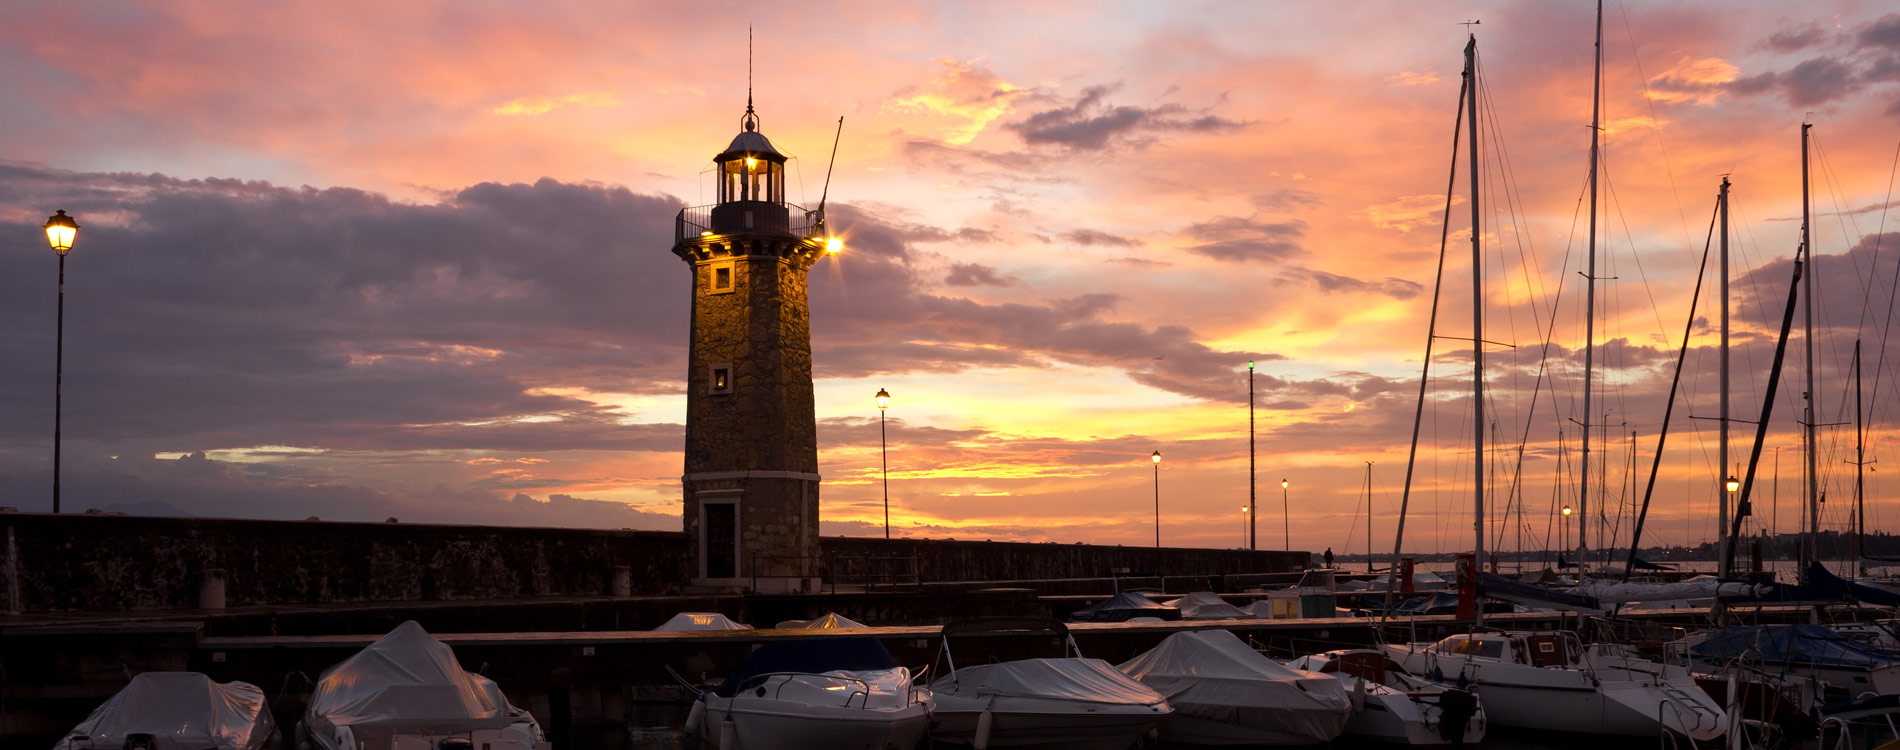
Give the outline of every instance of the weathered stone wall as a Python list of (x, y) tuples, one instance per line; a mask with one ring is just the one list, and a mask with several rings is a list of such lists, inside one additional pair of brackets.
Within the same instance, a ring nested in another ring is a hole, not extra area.
[[(168, 518), (0, 513), (0, 546), (11, 535), (13, 549), (0, 548), (0, 614), (10, 610), (17, 595), (21, 612), (103, 611), (195, 608), (206, 569), (223, 570), (226, 606), (447, 600), (547, 596), (595, 596), (609, 593), (614, 566), (629, 567), (632, 594), (676, 594), (697, 574), (683, 534), (670, 532), (363, 523)], [(888, 572), (908, 580), (913, 557), (922, 582), (1050, 580), (1107, 577), (1119, 571), (1172, 577), (1239, 576), (1294, 570), (1306, 563), (1309, 553), (962, 541), (825, 537), (813, 553), (841, 572)], [(799, 482), (782, 480), (787, 503)], [(17, 570), (8, 569), (7, 559), (18, 559)]]
[(1304, 569), (1310, 558), (1309, 552), (1259, 551), (1228, 549), (1129, 547), (1074, 544), (828, 537), (820, 540), (821, 553), (841, 567), (853, 560), (886, 560), (882, 565), (891, 570), (907, 571), (914, 557), (918, 576), (924, 582), (1037, 580), (1110, 577), (1118, 572), (1170, 576), (1210, 576), (1289, 572)]
[[(371, 523), (162, 518), (8, 513), (0, 516), (0, 546), (10, 532), (14, 549), (0, 548), (0, 614), (15, 609), (26, 612), (194, 608), (207, 570), (222, 570), (226, 605), (438, 600), (561, 595), (598, 595), (608, 593), (614, 566), (629, 567), (633, 592), (658, 594), (676, 591), (688, 577), (686, 540), (678, 533)], [(6, 570), (8, 559), (17, 559), (17, 571)]]

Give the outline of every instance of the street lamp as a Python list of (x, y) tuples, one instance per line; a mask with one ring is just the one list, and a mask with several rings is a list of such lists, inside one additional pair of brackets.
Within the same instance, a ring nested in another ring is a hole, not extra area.
[[(1560, 552), (1568, 549), (1567, 541), (1568, 521), (1574, 510), (1568, 505), (1564, 505), (1561, 510), (1561, 513), (1564, 518), (1563, 522), (1560, 526)], [(1580, 572), (1582, 567), (1579, 567)]]
[(1160, 548), (1159, 492), (1159, 465), (1161, 461), (1161, 455), (1157, 449), (1151, 456), (1154, 467), (1154, 488), (1155, 498), (1154, 502), (1155, 514), (1155, 547)]
[(886, 540), (890, 537), (888, 478), (888, 448), (885, 429), (885, 411), (890, 401), (890, 394), (881, 387), (875, 395), (875, 401), (880, 411), (880, 441), (882, 461), (882, 476), (884, 500), (885, 530)]
[(1251, 545), (1250, 527), (1251, 523), (1251, 506), (1242, 506), (1243, 518), (1248, 525), (1243, 527), (1243, 544), (1247, 545)]
[(1286, 550), (1291, 552), (1290, 535), (1290, 504), (1288, 500), (1288, 491), (1289, 483), (1287, 479), (1283, 478), (1280, 484), (1283, 490), (1283, 543)]
[(53, 491), (52, 506), (54, 514), (60, 512), (61, 432), (62, 411), (61, 396), (63, 376), (63, 307), (64, 261), (74, 242), (78, 225), (64, 210), (59, 210), (47, 220), (44, 229), (50, 246), (59, 256), (57, 321), (56, 326), (55, 426), (53, 460)]
[[(1257, 505), (1255, 470), (1255, 407), (1254, 382), (1255, 362), (1250, 360), (1247, 364), (1249, 376), (1248, 382), (1249, 386), (1249, 507)], [(1246, 540), (1249, 550), (1257, 550), (1257, 527), (1254, 514), (1250, 512), (1248, 518), (1248, 525)]]

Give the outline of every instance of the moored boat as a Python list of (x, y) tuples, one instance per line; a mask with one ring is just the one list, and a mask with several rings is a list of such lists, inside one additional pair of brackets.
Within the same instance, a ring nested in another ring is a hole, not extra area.
[(445, 740), (460, 740), (486, 750), (548, 750), (549, 744), (530, 712), (510, 704), (495, 681), (462, 669), (450, 648), (410, 620), (356, 654), (325, 671), (316, 683), (298, 733), (298, 743), (320, 750), (402, 750), (439, 747)]
[(1589, 734), (1655, 737), (1665, 731), (1699, 742), (1723, 736), (1730, 721), (1721, 705), (1701, 690), (1687, 668), (1641, 659), (1618, 646), (1583, 643), (1569, 631), (1510, 632), (1490, 631), (1451, 636), (1435, 643), (1387, 644), (1382, 650), (1409, 673), (1442, 685), (1477, 686), (1490, 725)]
[(89, 750), (93, 748), (190, 748), (194, 750), (259, 750), (271, 743), (277, 727), (261, 689), (244, 682), (218, 683), (196, 672), (149, 672), (135, 675), (129, 684), (94, 710), (55, 745), (55, 750)]
[(1285, 666), (1263, 656), (1227, 630), (1206, 630), (1174, 633), (1153, 649), (1119, 666), (1123, 672), (1166, 697), (1175, 715), (1160, 727), (1160, 738), (1166, 742), (1202, 745), (1307, 745), (1332, 741), (1345, 730), (1354, 703), (1339, 680), (1332, 676)]
[(769, 748), (835, 748), (839, 750), (878, 750), (914, 747), (928, 727), (931, 701), (929, 690), (917, 686), (909, 669), (898, 664), (883, 646), (872, 638), (825, 638), (767, 644), (752, 652), (722, 683), (698, 696), (688, 716), (686, 730), (717, 750), (761, 750)]
[(1486, 733), (1486, 720), (1479, 697), (1472, 691), (1437, 685), (1407, 674), (1385, 654), (1373, 649), (1345, 649), (1304, 656), (1289, 662), (1288, 667), (1336, 676), (1353, 697), (1354, 709), (1344, 731), (1347, 735), (1382, 742), (1415, 746), (1438, 746), (1480, 742)]
[(957, 667), (950, 645), (954, 638), (1004, 632), (1042, 632), (1059, 638), (1074, 652), (1066, 627), (1057, 621), (1004, 619), (954, 622), (944, 627), (944, 655), (950, 670), (930, 685), (935, 698), (932, 738), (939, 742), (977, 747), (1056, 747), (1079, 750), (1124, 750), (1152, 733), (1174, 711), (1162, 695), (1134, 680), (1102, 660), (1068, 656), (1060, 658), (1039, 658)]

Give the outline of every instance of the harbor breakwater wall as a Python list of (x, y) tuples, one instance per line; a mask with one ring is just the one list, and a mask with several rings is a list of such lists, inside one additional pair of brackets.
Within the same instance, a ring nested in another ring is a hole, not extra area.
[[(409, 524), (0, 513), (0, 614), (215, 608), (271, 605), (493, 599), (524, 597), (675, 594), (684, 591), (691, 579), (687, 538), (678, 532)], [(1210, 577), (1294, 571), (1307, 564), (1308, 553), (1007, 542), (824, 537), (819, 544), (827, 566), (839, 580), (854, 575), (877, 584), (1095, 579), (1121, 574)]]

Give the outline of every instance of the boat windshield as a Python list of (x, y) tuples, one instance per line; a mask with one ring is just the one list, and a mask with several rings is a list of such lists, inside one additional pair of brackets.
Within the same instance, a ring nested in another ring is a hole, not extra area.
[(1439, 644), (1441, 653), (1469, 655), (1484, 658), (1503, 659), (1504, 642), (1500, 640), (1478, 639), (1465, 636), (1447, 638)]

